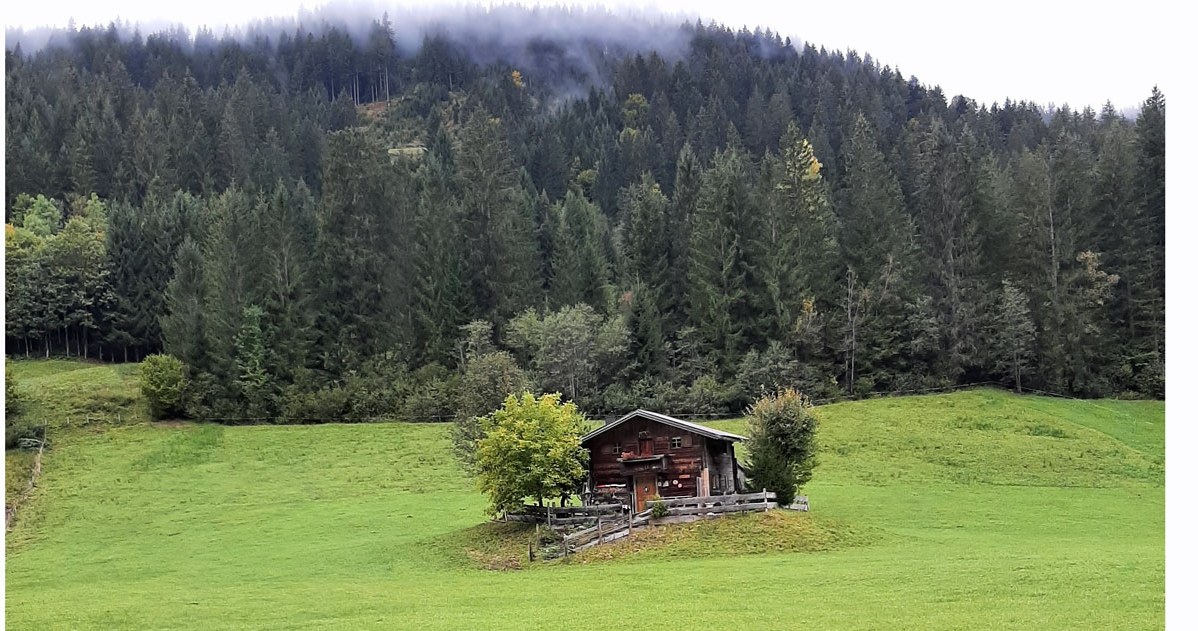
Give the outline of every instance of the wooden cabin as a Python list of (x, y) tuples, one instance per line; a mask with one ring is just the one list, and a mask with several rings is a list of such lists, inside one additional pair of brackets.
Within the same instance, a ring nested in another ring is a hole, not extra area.
[(693, 497), (736, 493), (743, 485), (743, 471), (735, 460), (734, 443), (745, 437), (654, 412), (638, 409), (583, 436), (580, 444), (590, 452), (587, 490), (593, 504), (624, 500), (630, 502), (637, 512), (645, 510), (648, 499), (656, 495), (664, 498)]

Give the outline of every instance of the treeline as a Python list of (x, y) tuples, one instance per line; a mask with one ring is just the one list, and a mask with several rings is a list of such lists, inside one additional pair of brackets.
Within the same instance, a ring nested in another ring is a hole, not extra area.
[[(815, 398), (992, 380), (1086, 396), (1164, 396), (1164, 97), (1154, 91), (1133, 123), (1112, 109), (1045, 112), (1027, 103), (986, 106), (941, 94), (868, 59), (805, 48), (801, 53), (771, 35), (687, 25), (691, 46), (672, 66), (657, 54), (604, 59), (611, 85), (556, 109), (537, 77), (552, 68), (470, 67), (463, 52), (433, 38), (412, 58), (388, 53), (387, 90), (337, 96), (253, 65), (279, 63), (286, 38), (243, 48), (242, 65), (202, 88), (191, 72), (206, 56), (163, 56), (158, 81), (122, 69), (138, 41), (49, 50), (30, 56), (8, 54), (9, 189), (48, 197), (13, 196), (8, 205), (7, 345), (9, 354), (71, 354), (132, 361), (162, 349), (185, 361), (189, 371), (188, 414), (226, 418), (448, 417), (479, 383), (527, 381), (538, 391), (559, 391), (594, 414), (649, 405), (678, 413), (738, 411), (761, 391), (795, 387)], [(386, 98), (386, 108), (355, 109), (354, 101)], [(148, 117), (169, 131), (137, 136)], [(449, 82), (446, 63), (467, 67)]]

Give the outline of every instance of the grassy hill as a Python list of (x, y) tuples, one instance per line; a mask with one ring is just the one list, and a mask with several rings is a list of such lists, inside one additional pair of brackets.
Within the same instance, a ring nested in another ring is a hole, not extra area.
[[(781, 528), (758, 517), (703, 526), (678, 546), (655, 546), (586, 563), (534, 564), (519, 571), (484, 570), (460, 550), (484, 520), (484, 501), (451, 458), (446, 426), (410, 424), (234, 427), (138, 424), (61, 430), (45, 460), (42, 484), (7, 538), (6, 609), (8, 628), (525, 629), (595, 628), (911, 629), (1150, 628), (1164, 625), (1164, 406), (1162, 402), (1067, 401), (982, 390), (943, 395), (873, 400), (820, 407), (822, 456), (814, 481), (804, 492), (811, 498), (812, 513), (789, 516)], [(759, 539), (763, 536), (813, 538), (810, 546), (739, 545), (736, 538)], [(831, 532), (856, 532), (850, 546), (819, 538)], [(95, 367), (60, 373), (75, 380)], [(743, 422), (714, 423), (735, 432)]]

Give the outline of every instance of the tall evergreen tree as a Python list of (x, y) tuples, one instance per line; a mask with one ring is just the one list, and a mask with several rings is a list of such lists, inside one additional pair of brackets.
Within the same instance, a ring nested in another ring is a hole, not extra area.
[(731, 147), (717, 154), (713, 167), (704, 173), (690, 245), (689, 276), (691, 321), (695, 323), (708, 349), (717, 356), (717, 368), (725, 375), (734, 369), (738, 355), (755, 333), (750, 327), (757, 321), (750, 297), (755, 281), (749, 246), (757, 236), (753, 203), (749, 183), (751, 176), (748, 161), (738, 147)]

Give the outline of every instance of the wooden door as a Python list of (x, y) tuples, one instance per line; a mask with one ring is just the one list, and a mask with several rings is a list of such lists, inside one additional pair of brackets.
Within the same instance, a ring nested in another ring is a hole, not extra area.
[(637, 474), (634, 478), (635, 512), (641, 512), (646, 510), (648, 499), (657, 493), (656, 487), (657, 479), (656, 473)]

